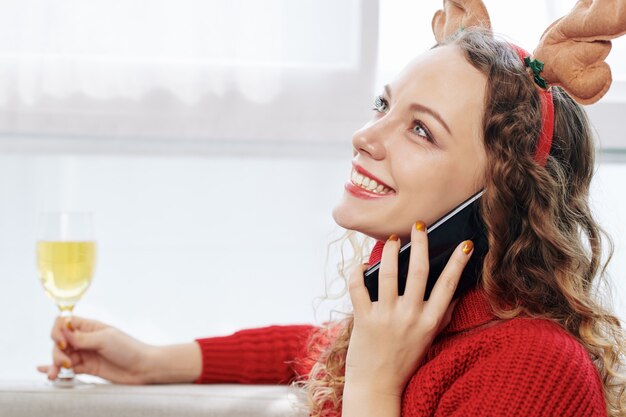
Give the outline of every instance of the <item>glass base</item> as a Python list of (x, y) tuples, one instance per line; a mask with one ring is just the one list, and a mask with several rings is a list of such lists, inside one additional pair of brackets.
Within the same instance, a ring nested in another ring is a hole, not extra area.
[(57, 378), (57, 379), (53, 381), (53, 385), (58, 388), (72, 388), (75, 386), (75, 382), (76, 382), (73, 378), (71, 379)]
[(81, 381), (81, 380), (75, 377), (70, 379), (64, 378), (58, 378), (50, 383), (56, 388), (69, 389), (79, 389), (86, 388), (94, 386), (94, 384)]
[(76, 378), (75, 374), (72, 368), (67, 368), (61, 367), (56, 379), (52, 383), (52, 385), (58, 388), (81, 388), (86, 386), (90, 386), (93, 384), (86, 383)]

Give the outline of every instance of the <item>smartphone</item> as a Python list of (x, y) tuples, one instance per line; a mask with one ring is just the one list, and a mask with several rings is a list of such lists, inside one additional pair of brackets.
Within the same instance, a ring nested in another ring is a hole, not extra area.
[[(474, 250), (461, 275), (460, 280), (452, 299), (459, 297), (476, 285), (481, 275), (483, 259), (488, 249), (485, 227), (479, 212), (479, 206), (480, 198), (484, 192), (484, 189), (476, 193), (440, 218), (427, 228), (429, 264), (429, 272), (423, 301), (427, 301), (436, 282), (457, 246), (463, 241), (470, 239), (474, 242)], [(401, 248), (398, 255), (398, 292), (400, 296), (404, 294), (409, 263), (411, 242), (407, 242)], [(378, 276), (380, 265), (380, 261), (366, 269), (364, 274), (365, 284), (367, 288), (372, 302), (378, 301)]]

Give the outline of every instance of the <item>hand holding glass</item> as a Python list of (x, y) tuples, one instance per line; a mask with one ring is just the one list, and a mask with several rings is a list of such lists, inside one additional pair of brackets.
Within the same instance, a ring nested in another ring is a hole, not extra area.
[[(41, 214), (39, 238), (36, 250), (39, 275), (46, 293), (57, 305), (61, 313), (67, 322), (71, 321), (73, 308), (91, 283), (95, 264), (95, 243), (94, 239), (92, 214), (75, 212), (50, 212)], [(65, 387), (71, 387), (75, 385), (73, 369), (62, 367), (54, 385)]]

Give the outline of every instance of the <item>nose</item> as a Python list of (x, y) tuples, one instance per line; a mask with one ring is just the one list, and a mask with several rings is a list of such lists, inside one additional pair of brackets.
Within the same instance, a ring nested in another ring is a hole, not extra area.
[(382, 132), (376, 128), (376, 123), (370, 124), (368, 124), (354, 133), (352, 137), (353, 149), (353, 156), (355, 156), (361, 152), (368, 154), (372, 159), (380, 160), (385, 157), (385, 151), (384, 142), (382, 139)]

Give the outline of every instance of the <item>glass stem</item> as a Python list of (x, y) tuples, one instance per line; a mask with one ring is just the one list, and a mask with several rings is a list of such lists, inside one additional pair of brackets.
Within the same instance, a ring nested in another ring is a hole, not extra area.
[[(72, 367), (66, 368), (62, 366), (59, 371), (57, 379), (64, 382), (73, 382), (75, 375), (74, 371), (73, 371)], [(71, 306), (60, 306), (61, 316), (64, 320), (68, 329), (73, 330), (71, 326), (72, 315), (73, 305)]]

